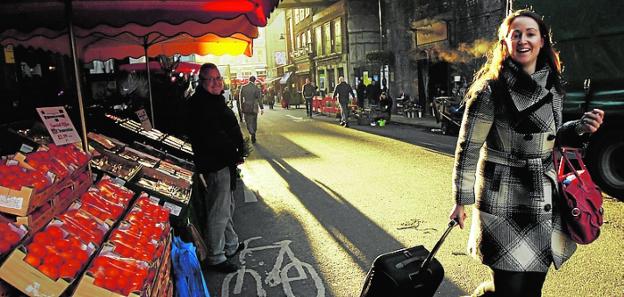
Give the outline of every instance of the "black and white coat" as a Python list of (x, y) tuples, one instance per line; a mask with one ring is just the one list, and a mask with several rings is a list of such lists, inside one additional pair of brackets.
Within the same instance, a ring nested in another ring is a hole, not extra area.
[(510, 271), (531, 271), (546, 272), (552, 262), (557, 269), (574, 253), (576, 246), (563, 231), (555, 194), (556, 188), (556, 178), (552, 157), (552, 152), (556, 141), (562, 144), (578, 144), (580, 136), (573, 131), (578, 121), (563, 123), (561, 119), (563, 94), (549, 84), (550, 67), (545, 66), (530, 76), (525, 73), (515, 64), (509, 60), (505, 63), (498, 81), (492, 81), (473, 99), (467, 101), (456, 149), (453, 177), (453, 192), (456, 202), (461, 205), (475, 204), (468, 246), (469, 253), (492, 268)]

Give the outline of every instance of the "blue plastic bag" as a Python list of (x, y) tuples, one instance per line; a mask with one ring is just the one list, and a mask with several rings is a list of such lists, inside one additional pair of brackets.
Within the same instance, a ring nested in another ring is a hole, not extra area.
[(176, 297), (210, 297), (199, 262), (196, 255), (196, 247), (191, 243), (187, 243), (183, 241), (177, 236), (173, 237), (172, 252), (172, 262), (174, 270), (176, 289)]

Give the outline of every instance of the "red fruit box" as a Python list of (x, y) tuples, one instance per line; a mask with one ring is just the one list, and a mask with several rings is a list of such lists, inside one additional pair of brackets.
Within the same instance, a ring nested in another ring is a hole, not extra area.
[(25, 216), (15, 216), (14, 222), (18, 225), (28, 227), (33, 234), (41, 229), (53, 219), (54, 215), (54, 209), (51, 202), (49, 201), (44, 204), (44, 205), (39, 207), (29, 214)]
[(58, 215), (67, 210), (71, 204), (79, 198), (83, 193), (87, 191), (92, 184), (91, 176), (90, 172), (86, 171), (80, 175), (67, 186), (57, 193), (52, 199), (53, 204), (54, 208), (54, 214)]
[(3, 257), (2, 256), (7, 254), (15, 247), (19, 244), (29, 231), (24, 227), (18, 227), (4, 217), (0, 216), (0, 261)]
[(97, 257), (92, 261), (90, 266), (80, 281), (73, 295), (76, 297), (91, 297), (95, 296), (112, 297), (122, 297), (126, 296), (133, 297), (150, 297), (152, 291), (151, 286), (153, 273), (151, 273), (155, 268), (142, 261), (138, 261), (133, 259), (121, 258), (111, 252), (111, 246), (105, 245)]
[[(2, 212), (19, 216), (26, 216), (38, 207), (43, 205), (50, 200), (55, 190), (53, 184), (52, 186), (48, 186), (40, 190), (38, 190), (31, 186), (21, 186), (20, 190), (0, 186), (0, 212)], [(30, 166), (24, 162), (25, 156), (18, 153), (14, 158), (13, 162), (18, 162), (19, 166), (31, 170), (35, 170)]]
[[(50, 253), (52, 249), (58, 252), (59, 248), (54, 249), (47, 246), (54, 246), (62, 241), (69, 240), (70, 236), (65, 232), (61, 230), (57, 222), (52, 222), (49, 227), (54, 225), (56, 237), (68, 236), (64, 238), (53, 239), (50, 232), (43, 231), (34, 235), (32, 241), (27, 245), (23, 245), (13, 251), (0, 268), (0, 278), (25, 294), (31, 296), (59, 296), (75, 281), (76, 277), (68, 278), (58, 277), (51, 278), (38, 269), (41, 269), (49, 273), (51, 271), (45, 270), (40, 266), (48, 265), (52, 265), (43, 261), (38, 268), (32, 265), (39, 263), (26, 262), (29, 255), (33, 258), (35, 250), (34, 246), (31, 254), (26, 247), (32, 247), (34, 243), (41, 246), (36, 249), (42, 253)], [(86, 263), (95, 250), (92, 246), (81, 244), (85, 252), (85, 258), (82, 264), (83, 268)], [(53, 256), (43, 255), (42, 259), (51, 259)], [(65, 268), (68, 266), (58, 262), (61, 268)], [(73, 275), (80, 275), (82, 268)], [(45, 241), (50, 243), (44, 246)]]

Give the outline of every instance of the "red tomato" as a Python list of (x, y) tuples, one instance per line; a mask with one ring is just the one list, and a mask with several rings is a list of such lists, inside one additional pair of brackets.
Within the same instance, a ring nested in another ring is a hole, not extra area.
[(60, 255), (54, 254), (50, 254), (45, 258), (44, 259), (44, 264), (53, 266), (57, 267), (61, 266), (64, 262), (64, 260)]
[(40, 271), (45, 275), (49, 277), (49, 278), (53, 280), (57, 280), (59, 276), (59, 272), (57, 267), (48, 264), (44, 264), (38, 267), (39, 272)]
[(40, 265), (41, 265), (41, 259), (33, 255), (29, 255), (31, 254), (25, 256), (24, 261), (25, 262), (36, 268), (37, 267)]
[(62, 239), (64, 240), (60, 240), (56, 242), (55, 241), (55, 245), (57, 249), (57, 250), (62, 251), (67, 251), (71, 246), (70, 241), (67, 239)]
[(50, 237), (51, 239), (55, 240), (59, 240), (63, 238), (64, 236), (63, 230), (58, 226), (49, 226), (45, 231)]
[(39, 258), (44, 258), (47, 254), (47, 249), (42, 245), (38, 243), (34, 242), (27, 246), (27, 248), (28, 254)]
[[(9, 245), (9, 243), (4, 241), (0, 241), (0, 254), (4, 254), (6, 253), (11, 249), (11, 245)], [(0, 235), (2, 235), (1, 233)]]
[(38, 243), (44, 245), (48, 245), (51, 243), (51, 239), (50, 235), (44, 232), (40, 232), (34, 235), (33, 243)]
[(2, 233), (3, 237), (0, 237), (0, 238), (4, 238), (4, 239), (8, 244), (12, 246), (19, 242), (20, 238), (18, 234), (12, 231), (7, 231), (9, 232)]

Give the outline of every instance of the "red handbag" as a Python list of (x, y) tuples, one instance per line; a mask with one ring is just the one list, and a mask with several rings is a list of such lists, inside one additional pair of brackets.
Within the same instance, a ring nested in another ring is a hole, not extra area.
[[(558, 170), (557, 176), (558, 180), (560, 195), (562, 222), (572, 240), (580, 244), (589, 244), (598, 238), (603, 221), (602, 195), (600, 190), (594, 183), (584, 163), (579, 149), (563, 147), (554, 153), (555, 166)], [(571, 160), (574, 160), (580, 168), (575, 168)]]

